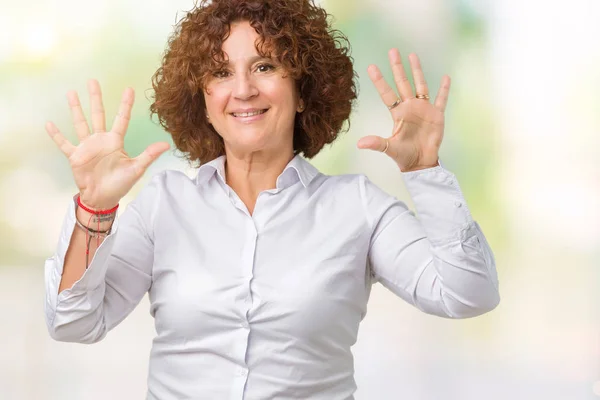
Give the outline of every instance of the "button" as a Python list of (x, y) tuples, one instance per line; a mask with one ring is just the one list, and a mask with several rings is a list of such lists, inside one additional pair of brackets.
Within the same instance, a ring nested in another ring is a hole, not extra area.
[(245, 329), (249, 328), (249, 326), (248, 321), (244, 320), (242, 322), (242, 327), (247, 328)]
[(247, 370), (244, 368), (240, 367), (238, 370), (238, 375), (241, 376), (246, 376), (247, 374)]
[(462, 205), (462, 203), (457, 201), (453, 204), (458, 208), (460, 208)]

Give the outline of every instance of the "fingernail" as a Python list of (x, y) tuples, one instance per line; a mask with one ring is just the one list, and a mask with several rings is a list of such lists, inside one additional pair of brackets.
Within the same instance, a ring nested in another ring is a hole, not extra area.
[(368, 71), (374, 78), (378, 78), (380, 77), (380, 73), (378, 69), (375, 65), (371, 65), (368, 67)]

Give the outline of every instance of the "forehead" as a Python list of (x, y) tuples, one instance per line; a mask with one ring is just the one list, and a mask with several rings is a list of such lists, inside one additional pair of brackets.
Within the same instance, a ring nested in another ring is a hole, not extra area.
[(250, 24), (248, 21), (239, 21), (231, 24), (230, 33), (226, 40), (223, 42), (222, 49), (226, 55), (230, 62), (247, 59), (258, 55), (258, 52), (256, 48), (260, 36)]

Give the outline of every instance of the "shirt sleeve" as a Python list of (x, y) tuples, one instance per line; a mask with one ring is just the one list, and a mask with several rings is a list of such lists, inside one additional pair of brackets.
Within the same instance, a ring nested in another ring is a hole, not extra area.
[(477, 222), (473, 220), (455, 176), (440, 165), (423, 170), (402, 173), (407, 188), (415, 205), (418, 217), (401, 201), (383, 191), (365, 177), (363, 189), (364, 204), (371, 226), (368, 260), (374, 282), (379, 282), (398, 296), (426, 313), (451, 318), (467, 318), (485, 313), (495, 308), (500, 301), (494, 255)]
[(122, 321), (135, 307), (150, 288), (154, 249), (152, 223), (155, 208), (159, 201), (159, 184), (160, 174), (154, 176), (150, 182), (115, 220), (111, 232), (99, 246), (83, 276), (69, 288), (58, 294), (65, 257), (75, 225), (76, 211), (74, 201), (70, 204), (63, 223), (56, 251), (53, 256), (45, 260), (45, 286), (46, 290), (45, 313), (46, 323), (51, 337), (60, 341), (87, 343), (93, 343), (103, 339), (108, 332)]

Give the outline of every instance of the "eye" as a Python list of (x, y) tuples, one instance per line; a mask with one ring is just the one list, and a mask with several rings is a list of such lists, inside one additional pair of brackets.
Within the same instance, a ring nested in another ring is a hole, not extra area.
[(264, 64), (259, 64), (256, 69), (260, 72), (267, 72), (272, 70), (276, 68), (272, 65), (267, 63), (262, 63)]
[(230, 75), (229, 71), (225, 70), (217, 70), (219, 71), (214, 71), (212, 74), (213, 77), (220, 78), (225, 78), (229, 76)]

